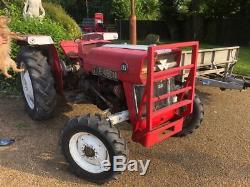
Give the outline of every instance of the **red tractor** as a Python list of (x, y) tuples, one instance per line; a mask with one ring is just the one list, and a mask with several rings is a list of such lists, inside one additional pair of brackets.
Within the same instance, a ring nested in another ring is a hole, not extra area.
[(95, 13), (95, 14), (94, 18), (84, 18), (82, 22), (82, 30), (84, 33), (101, 32), (106, 32), (107, 29), (105, 28), (104, 21), (104, 15), (101, 13)]
[[(146, 46), (142, 45), (112, 44), (107, 40), (89, 40), (61, 41), (61, 47), (67, 57), (65, 61), (61, 60), (51, 38), (47, 36), (30, 36), (23, 42), (23, 47), (17, 58), (19, 66), (26, 69), (21, 75), (24, 99), (29, 116), (35, 120), (45, 120), (51, 118), (56, 108), (56, 101), (57, 93), (66, 96), (69, 91), (77, 97), (82, 93), (90, 101), (105, 112), (101, 114), (92, 115), (88, 114), (69, 120), (61, 132), (61, 141), (62, 151), (72, 170), (78, 176), (96, 182), (104, 182), (114, 177), (118, 172), (113, 170), (113, 158), (117, 156), (128, 157), (128, 147), (115, 125), (129, 120), (133, 130), (132, 140), (146, 147), (150, 147), (163, 141), (173, 136), (184, 136), (189, 134), (199, 127), (204, 115), (203, 106), (195, 91), (195, 87), (199, 42), (192, 42)], [(189, 64), (181, 65), (182, 48), (190, 47), (192, 51)], [(110, 161), (111, 167), (107, 172), (102, 169), (102, 162), (106, 160)], [(184, 70), (189, 73), (183, 75)]]

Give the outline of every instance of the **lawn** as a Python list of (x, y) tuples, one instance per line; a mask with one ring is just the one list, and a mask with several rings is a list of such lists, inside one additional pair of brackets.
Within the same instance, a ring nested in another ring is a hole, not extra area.
[(234, 73), (243, 75), (250, 76), (250, 47), (241, 47), (240, 49), (240, 53), (239, 60), (234, 70)]

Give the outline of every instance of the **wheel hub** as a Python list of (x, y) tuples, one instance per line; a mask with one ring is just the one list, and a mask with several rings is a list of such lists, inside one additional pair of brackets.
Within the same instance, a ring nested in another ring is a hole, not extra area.
[[(34, 95), (33, 88), (31, 80), (30, 75), (27, 69), (23, 72), (21, 72), (21, 79), (23, 90), (24, 95), (28, 105), (31, 109), (34, 109)], [(25, 66), (22, 62), (21, 67), (25, 69)]]
[(88, 146), (85, 146), (84, 150), (83, 151), (85, 156), (92, 158), (95, 157), (96, 154), (94, 149)]
[(71, 137), (69, 144), (70, 153), (75, 162), (82, 168), (87, 171), (91, 173), (99, 173), (103, 172), (102, 163), (102, 161), (110, 159), (108, 151), (106, 147), (102, 141), (97, 137), (92, 134), (84, 132), (80, 132), (74, 135)]

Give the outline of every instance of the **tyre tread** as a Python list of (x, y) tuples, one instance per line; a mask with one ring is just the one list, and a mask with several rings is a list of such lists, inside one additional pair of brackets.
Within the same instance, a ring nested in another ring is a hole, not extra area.
[(24, 47), (18, 55), (17, 57), (17, 61), (20, 66), (21, 61), (25, 64), (30, 74), (31, 79), (33, 86), (35, 101), (34, 100), (35, 107), (33, 110), (29, 108), (28, 104), (26, 102), (26, 108), (28, 112), (32, 119), (37, 120), (46, 120), (52, 117), (53, 117), (54, 112), (56, 107), (56, 91), (54, 87), (54, 83), (55, 84), (51, 69), (47, 61), (47, 57), (43, 55), (42, 51), (38, 49), (30, 47)]
[(96, 132), (98, 132), (102, 138), (106, 140), (106, 141), (113, 151), (113, 156), (124, 156), (126, 159), (128, 156), (128, 148), (127, 144), (125, 140), (121, 138), (119, 130), (110, 124), (107, 120), (103, 119), (98, 115), (93, 116), (89, 114), (82, 117), (72, 118), (74, 119), (69, 120), (65, 127), (64, 128), (61, 133), (61, 137), (62, 151), (66, 159), (70, 164), (71, 171), (81, 178), (83, 178), (93, 182), (99, 183), (103, 183), (114, 178), (118, 178), (116, 176), (122, 172), (116, 172), (112, 171), (112, 174), (107, 177), (109, 178), (102, 178), (94, 177), (91, 175), (86, 175), (86, 173), (83, 173), (81, 168), (72, 162), (74, 162), (70, 155), (68, 151), (68, 147), (67, 142), (69, 141), (70, 137), (69, 137), (72, 132), (76, 132), (77, 129), (81, 129), (88, 128)]

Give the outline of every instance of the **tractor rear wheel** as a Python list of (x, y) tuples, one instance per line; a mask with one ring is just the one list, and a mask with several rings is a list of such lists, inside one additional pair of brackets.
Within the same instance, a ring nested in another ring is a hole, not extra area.
[[(78, 117), (70, 120), (66, 125), (62, 131), (61, 137), (61, 141), (62, 151), (73, 173), (79, 177), (97, 183), (103, 183), (115, 177), (119, 172), (113, 170), (114, 161), (114, 157), (118, 156), (123, 158), (127, 162), (128, 151), (126, 142), (122, 139), (118, 130), (114, 127), (107, 121), (102, 119), (98, 116), (87, 115), (83, 117)], [(108, 161), (111, 166), (106, 168), (102, 165), (104, 161)]]
[(186, 117), (186, 119), (184, 121), (183, 127), (182, 131), (175, 135), (178, 137), (183, 137), (188, 135), (189, 134), (193, 133), (193, 131), (199, 127), (203, 120), (204, 116), (204, 108), (202, 103), (199, 97), (196, 94), (194, 101), (193, 109), (193, 113)]
[(43, 54), (41, 50), (34, 48), (26, 47), (22, 49), (17, 58), (17, 64), (26, 71), (20, 73), (20, 77), (22, 86), (22, 91), (24, 98), (26, 109), (30, 117), (35, 120), (46, 120), (52, 117), (55, 110), (56, 104), (56, 91), (54, 87), (54, 80), (51, 69), (47, 61), (48, 61), (47, 57)]

